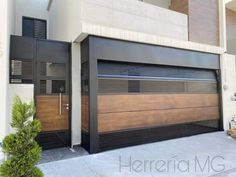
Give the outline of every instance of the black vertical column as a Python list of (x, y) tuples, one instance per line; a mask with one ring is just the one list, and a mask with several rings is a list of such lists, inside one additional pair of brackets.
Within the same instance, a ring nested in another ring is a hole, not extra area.
[(99, 152), (99, 143), (98, 128), (97, 123), (98, 125), (97, 116), (97, 90), (98, 85), (97, 76), (97, 59), (94, 54), (94, 38), (89, 38), (89, 108), (90, 126), (89, 124), (90, 130), (90, 153), (94, 153)]

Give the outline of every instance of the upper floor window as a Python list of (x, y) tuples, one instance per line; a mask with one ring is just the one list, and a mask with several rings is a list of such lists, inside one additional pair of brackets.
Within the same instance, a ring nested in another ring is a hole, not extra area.
[(24, 36), (36, 38), (45, 39), (47, 38), (47, 24), (46, 20), (31, 18), (27, 17), (23, 17), (23, 18), (22, 35)]

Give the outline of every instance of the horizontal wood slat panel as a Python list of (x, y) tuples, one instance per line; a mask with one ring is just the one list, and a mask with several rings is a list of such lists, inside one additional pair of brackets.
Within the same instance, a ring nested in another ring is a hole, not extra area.
[(98, 98), (98, 114), (117, 112), (141, 111), (154, 110), (171, 109), (186, 108), (205, 107), (209, 107), (218, 106), (218, 95), (216, 94), (136, 94), (126, 95), (122, 94), (124, 95), (99, 95)]
[(36, 115), (37, 119), (39, 119), (42, 125), (42, 131), (44, 132), (51, 131), (68, 130), (69, 128), (69, 124), (68, 111), (66, 108), (66, 104), (70, 103), (69, 102), (69, 97), (67, 96), (62, 96), (62, 115), (59, 115), (59, 96), (49, 95), (51, 96), (36, 96)]
[(98, 131), (101, 133), (107, 132), (116, 131), (127, 129), (158, 126), (185, 123), (208, 120), (212, 120), (219, 119), (219, 107), (216, 106), (214, 107), (193, 108), (181, 109), (159, 110), (149, 111), (124, 112), (116, 113), (98, 114)]
[(82, 126), (82, 130), (86, 132), (89, 132), (89, 107), (88, 102), (89, 104), (88, 98), (90, 97), (86, 96), (81, 96), (81, 116)]

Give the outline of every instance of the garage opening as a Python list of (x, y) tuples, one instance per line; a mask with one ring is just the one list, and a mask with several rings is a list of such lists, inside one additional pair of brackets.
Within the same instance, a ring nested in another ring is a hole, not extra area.
[(210, 70), (160, 66), (140, 64), (102, 61), (98, 61), (98, 131), (101, 133), (108, 132), (121, 131), (131, 129), (149, 127), (164, 126), (178, 124), (192, 123), (192, 126), (200, 127), (208, 129), (215, 129), (219, 128), (219, 101), (217, 87), (216, 73)]
[(221, 130), (222, 126), (220, 88), (219, 55), (201, 52), (133, 42), (105, 38), (93, 36), (88, 36), (81, 44), (81, 91), (82, 97), (81, 101), (82, 129), (82, 144), (90, 153), (94, 153), (106, 150), (140, 144), (205, 133)]

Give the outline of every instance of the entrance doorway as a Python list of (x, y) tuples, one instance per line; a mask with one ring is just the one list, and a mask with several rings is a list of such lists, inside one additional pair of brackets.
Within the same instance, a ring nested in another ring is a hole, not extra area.
[(45, 149), (67, 146), (70, 146), (71, 136), (70, 129), (70, 101), (71, 86), (70, 77), (70, 61), (71, 43), (56, 41), (27, 37), (15, 36), (11, 36), (10, 59), (11, 63), (10, 72), (10, 83), (19, 84), (34, 84), (34, 97), (36, 108), (36, 112), (35, 116), (42, 124), (42, 131), (37, 138), (40, 145)]
[(69, 49), (70, 47), (68, 43), (51, 41), (45, 40), (37, 40), (36, 55), (36, 65), (35, 70), (36, 77), (35, 90), (36, 114), (37, 119), (39, 119), (42, 125), (42, 132), (38, 138), (40, 145), (45, 149), (53, 148), (57, 147), (70, 146), (70, 68), (70, 60)]

